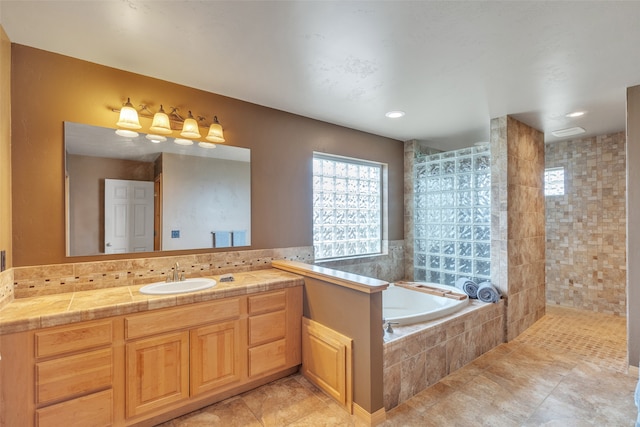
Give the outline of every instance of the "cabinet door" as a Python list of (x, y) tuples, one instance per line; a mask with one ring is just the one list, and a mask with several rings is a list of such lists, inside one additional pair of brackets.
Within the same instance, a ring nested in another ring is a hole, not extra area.
[(236, 320), (202, 327), (191, 331), (191, 350), (190, 354), (191, 362), (190, 366), (191, 390), (191, 396), (207, 391), (235, 382), (240, 381), (242, 375), (241, 348), (240, 322)]
[(126, 381), (127, 385), (126, 402), (126, 413), (128, 417), (134, 416), (173, 402), (188, 398), (189, 392), (189, 332), (185, 331), (132, 342), (126, 345)]

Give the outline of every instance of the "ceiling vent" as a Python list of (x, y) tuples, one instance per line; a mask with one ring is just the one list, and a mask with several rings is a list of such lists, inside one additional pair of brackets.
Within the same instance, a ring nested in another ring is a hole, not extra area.
[(556, 137), (567, 137), (576, 135), (581, 134), (586, 132), (584, 128), (580, 127), (571, 127), (573, 128), (568, 128), (554, 131), (550, 132)]

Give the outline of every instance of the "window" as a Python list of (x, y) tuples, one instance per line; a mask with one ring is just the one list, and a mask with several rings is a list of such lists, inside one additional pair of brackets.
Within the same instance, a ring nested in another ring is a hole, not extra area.
[(564, 171), (564, 167), (559, 167), (555, 168), (549, 168), (545, 169), (544, 178), (544, 192), (545, 196), (564, 195), (565, 193)]
[(382, 164), (316, 153), (313, 159), (313, 236), (315, 259), (321, 260), (377, 254), (382, 253)]

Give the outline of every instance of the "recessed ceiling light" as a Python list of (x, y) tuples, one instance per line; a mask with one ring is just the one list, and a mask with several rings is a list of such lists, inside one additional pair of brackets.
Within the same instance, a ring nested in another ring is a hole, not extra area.
[(584, 128), (580, 127), (573, 127), (571, 128), (563, 129), (550, 132), (555, 136), (558, 137), (566, 137), (581, 134), (586, 132)]
[(399, 118), (405, 116), (405, 112), (404, 111), (396, 110), (394, 111), (390, 111), (385, 114), (386, 117), (391, 118)]
[(571, 112), (565, 115), (565, 117), (569, 118), (573, 118), (580, 117), (586, 114), (586, 112), (584, 111), (574, 111), (576, 112)]

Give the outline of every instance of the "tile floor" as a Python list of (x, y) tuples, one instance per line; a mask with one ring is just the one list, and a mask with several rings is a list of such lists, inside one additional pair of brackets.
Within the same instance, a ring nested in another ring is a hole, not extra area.
[[(387, 413), (384, 427), (415, 426), (489, 426), (493, 427), (508, 426), (583, 426), (632, 427), (637, 413), (633, 398), (638, 373), (627, 373), (626, 354), (626, 319), (614, 316), (548, 306), (546, 316), (513, 341), (499, 346)], [(293, 375), (163, 424), (162, 427), (237, 426), (247, 427), (274, 426), (360, 426), (364, 424), (347, 414), (330, 399), (299, 375)]]

